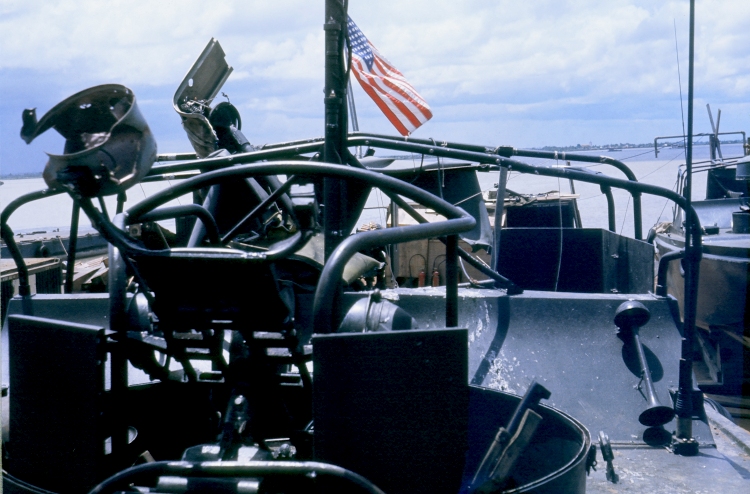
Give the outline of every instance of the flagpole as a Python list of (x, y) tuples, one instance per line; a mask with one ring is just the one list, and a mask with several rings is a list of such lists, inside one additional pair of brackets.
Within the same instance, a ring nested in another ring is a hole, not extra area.
[[(354, 99), (352, 86), (350, 78), (348, 82), (347, 93), (347, 97), (351, 127), (354, 132), (359, 132), (358, 120), (356, 110)], [(361, 149), (358, 145), (357, 150), (357, 157), (360, 158), (362, 157)]]
[(348, 80), (348, 89), (347, 94), (349, 106), (350, 121), (351, 123), (352, 129), (355, 133), (359, 131), (357, 115), (353, 95), (351, 80)]

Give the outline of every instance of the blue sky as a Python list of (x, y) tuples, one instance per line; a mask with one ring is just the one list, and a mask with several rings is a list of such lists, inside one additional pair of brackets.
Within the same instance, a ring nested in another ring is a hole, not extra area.
[[(688, 1), (588, 0), (564, 1), (444, 0), (378, 1), (350, 0), (349, 13), (369, 39), (410, 80), (432, 107), (434, 118), (413, 135), (491, 145), (506, 144), (523, 147), (585, 143), (648, 142), (655, 136), (681, 133), (681, 123), (674, 32), (676, 22), (684, 96), (687, 92)], [(244, 134), (255, 144), (322, 135), (323, 0), (231, 1), (211, 2), (200, 0), (57, 1), (3, 0), (0, 9), (0, 174), (42, 171), (46, 152), (60, 153), (63, 141), (52, 130), (27, 147), (19, 137), (22, 109), (36, 106), (39, 117), (64, 98), (89, 86), (116, 82), (132, 88), (156, 137), (160, 153), (191, 150), (171, 103), (175, 88), (211, 37), (219, 39), (235, 71), (223, 89), (242, 113)], [(750, 3), (746, 0), (697, 0), (695, 131), (709, 130), (705, 104), (722, 109), (721, 130), (749, 130), (750, 116)], [(362, 131), (396, 133), (360, 88), (354, 87)]]

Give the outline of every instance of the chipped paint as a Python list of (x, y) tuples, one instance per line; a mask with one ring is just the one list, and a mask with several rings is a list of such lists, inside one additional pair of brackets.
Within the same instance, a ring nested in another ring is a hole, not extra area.
[(514, 368), (519, 364), (515, 364), (510, 360), (504, 357), (502, 350), (497, 358), (493, 359), (489, 370), (490, 378), (488, 385), (489, 388), (516, 394), (509, 381), (510, 375)]
[(380, 292), (381, 297), (384, 299), (394, 302), (398, 301), (400, 298), (398, 293), (394, 290), (385, 290)]

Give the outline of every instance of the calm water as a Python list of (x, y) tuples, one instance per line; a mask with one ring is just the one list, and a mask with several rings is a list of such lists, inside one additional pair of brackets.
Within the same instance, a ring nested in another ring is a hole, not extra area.
[[(68, 229), (71, 223), (71, 215), (73, 202), (67, 194), (61, 194), (21, 206), (10, 218), (8, 222), (14, 233), (20, 233), (43, 230), (49, 232), (58, 228), (63, 232)], [(4, 184), (0, 188), (0, 207), (3, 208), (13, 200), (24, 194), (45, 189), (46, 185), (42, 177), (33, 179), (3, 180)], [(171, 182), (138, 184), (127, 191), (127, 198), (126, 209), (147, 197), (169, 186)], [(104, 198), (108, 213), (112, 216), (116, 209), (116, 195)], [(82, 232), (93, 230), (90, 222), (86, 216), (81, 214), (79, 227)], [(184, 197), (176, 201), (171, 201), (169, 205), (185, 204), (191, 201), (191, 197)], [(168, 227), (174, 227), (174, 221), (162, 223)]]
[[(679, 149), (662, 150), (656, 159), (652, 148), (641, 148), (615, 152), (597, 151), (584, 153), (597, 156), (603, 154), (625, 162), (634, 172), (639, 181), (673, 189), (677, 178), (678, 167), (684, 163), (684, 152)], [(8, 221), (15, 233), (44, 230), (49, 231), (59, 227), (63, 233), (69, 227), (72, 202), (68, 195), (60, 195), (26, 205), (18, 209)], [(575, 182), (575, 191), (580, 196), (579, 203), (583, 226), (607, 228), (607, 206), (605, 198), (596, 185)], [(527, 175), (511, 172), (507, 188), (520, 193), (535, 193), (561, 190), (564, 194), (570, 191), (569, 181), (553, 178)], [(642, 199), (644, 236), (650, 226), (659, 221), (671, 220), (672, 204), (661, 198), (645, 195)], [(28, 192), (44, 189), (45, 185), (41, 178), (34, 179), (4, 180), (4, 185), (0, 186), (0, 207), (4, 208), (12, 200)], [(632, 203), (628, 193), (614, 190), (618, 231), (629, 236), (633, 236), (633, 220)], [(385, 225), (385, 198), (377, 192), (371, 195), (361, 222), (374, 221)], [(170, 185), (166, 182), (137, 185), (129, 190), (127, 207)], [(492, 189), (498, 180), (498, 173), (479, 173), (480, 186), (484, 190)], [(581, 164), (615, 178), (624, 178), (621, 172), (610, 166), (594, 164)], [(705, 193), (705, 175), (701, 174), (695, 179), (693, 198), (700, 199)], [(726, 144), (721, 147), (725, 157), (742, 155), (742, 144)], [(694, 161), (707, 160), (709, 151), (708, 146), (694, 146)], [(519, 159), (532, 164), (543, 165), (555, 165), (554, 160)], [(115, 209), (115, 196), (104, 200), (111, 215)], [(91, 229), (90, 223), (83, 215), (81, 221), (81, 230)], [(170, 204), (189, 203), (190, 197), (184, 197)], [(173, 228), (173, 224), (163, 223), (168, 228)]]

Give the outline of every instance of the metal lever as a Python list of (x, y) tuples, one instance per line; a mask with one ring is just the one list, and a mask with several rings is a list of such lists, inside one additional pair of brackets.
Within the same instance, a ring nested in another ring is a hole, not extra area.
[(520, 454), (530, 441), (532, 436), (541, 420), (541, 416), (531, 409), (543, 399), (549, 399), (551, 392), (533, 380), (525, 394), (516, 408), (506, 427), (500, 427), (492, 443), (484, 457), (472, 480), (469, 491), (474, 494), (480, 494), (499, 491), (505, 483)]
[(650, 313), (644, 305), (636, 301), (628, 301), (621, 304), (616, 311), (614, 321), (623, 335), (624, 341), (630, 339), (635, 347), (638, 357), (641, 370), (641, 380), (635, 389), (641, 390), (642, 384), (645, 388), (648, 406), (639, 416), (640, 423), (648, 427), (656, 427), (664, 425), (672, 420), (675, 413), (672, 407), (662, 405), (656, 393), (645, 353), (639, 337), (639, 328), (645, 325), (650, 318)]
[(249, 416), (249, 402), (245, 396), (239, 394), (233, 396), (228, 406), (219, 443), (220, 449), (218, 458), (223, 461), (228, 460), (235, 460), (239, 449), (242, 445), (246, 435)]
[(616, 473), (613, 466), (614, 454), (608, 436), (603, 431), (599, 431), (599, 439), (600, 447), (603, 459), (606, 463), (606, 476), (607, 480), (613, 483), (617, 483), (619, 481), (619, 477)]

